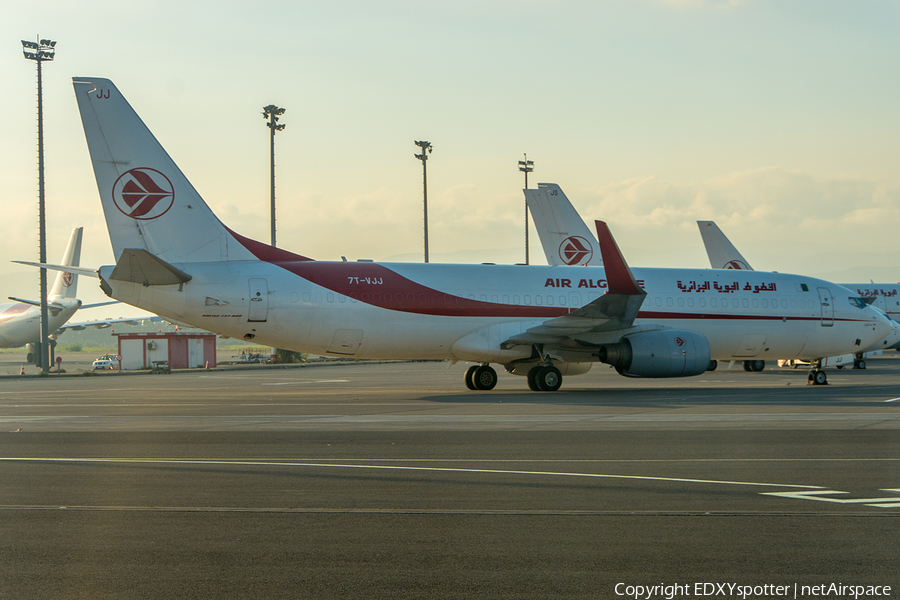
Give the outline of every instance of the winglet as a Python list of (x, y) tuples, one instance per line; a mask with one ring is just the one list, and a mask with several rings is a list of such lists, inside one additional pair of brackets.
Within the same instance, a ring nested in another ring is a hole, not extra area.
[(599, 244), (608, 283), (608, 293), (627, 295), (646, 295), (645, 291), (639, 286), (614, 239), (610, 230), (605, 222), (597, 220), (595, 224), (597, 231)]

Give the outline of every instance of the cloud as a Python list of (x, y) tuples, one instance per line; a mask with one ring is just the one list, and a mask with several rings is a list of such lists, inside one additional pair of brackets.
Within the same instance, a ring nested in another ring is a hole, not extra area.
[[(684, 248), (700, 241), (695, 220), (715, 220), (741, 251), (753, 262), (752, 256), (764, 257), (769, 269), (816, 272), (808, 267), (818, 262), (832, 261), (848, 266), (867, 263), (892, 264), (894, 259), (878, 255), (879, 245), (893, 239), (900, 219), (900, 186), (894, 183), (843, 177), (820, 177), (776, 167), (771, 167), (733, 173), (707, 181), (680, 183), (667, 182), (653, 176), (612, 183), (576, 193), (568, 192), (585, 219), (604, 218), (630, 242), (658, 249), (670, 240), (669, 247)], [(807, 265), (806, 270), (796, 268), (799, 263)]]

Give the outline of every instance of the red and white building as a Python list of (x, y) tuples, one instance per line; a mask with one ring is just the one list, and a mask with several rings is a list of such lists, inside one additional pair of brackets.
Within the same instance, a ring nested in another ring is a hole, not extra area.
[(167, 361), (170, 369), (201, 368), (207, 366), (214, 367), (216, 362), (216, 334), (204, 332), (176, 332), (142, 333), (113, 333), (118, 339), (118, 353), (122, 370), (135, 370), (151, 368), (154, 362)]

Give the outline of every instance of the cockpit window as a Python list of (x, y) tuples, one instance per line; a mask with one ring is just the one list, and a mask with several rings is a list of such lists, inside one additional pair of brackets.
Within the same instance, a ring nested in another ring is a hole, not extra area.
[(851, 305), (861, 309), (866, 308), (867, 304), (863, 298), (859, 297), (848, 297), (849, 301)]

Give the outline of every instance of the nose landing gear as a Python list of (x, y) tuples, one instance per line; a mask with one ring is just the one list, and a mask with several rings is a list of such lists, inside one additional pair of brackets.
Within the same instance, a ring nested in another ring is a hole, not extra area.
[(825, 372), (821, 368), (822, 360), (816, 360), (812, 369), (809, 371), (807, 385), (827, 385), (827, 377)]

